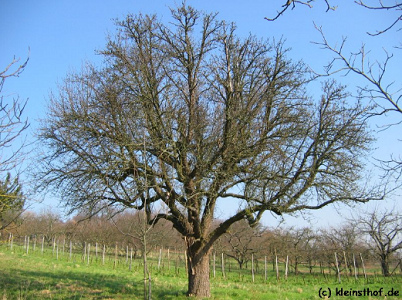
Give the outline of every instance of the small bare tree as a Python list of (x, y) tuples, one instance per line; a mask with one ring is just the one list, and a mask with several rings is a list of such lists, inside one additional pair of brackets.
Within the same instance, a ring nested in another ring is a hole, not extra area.
[(402, 249), (402, 220), (401, 215), (398, 211), (392, 210), (385, 210), (381, 211), (377, 209), (373, 211), (365, 213), (354, 220), (358, 225), (362, 233), (368, 235), (370, 239), (369, 245), (372, 250), (380, 261), (383, 275), (388, 277), (390, 274), (390, 261), (392, 257), (398, 250)]
[(235, 259), (238, 264), (240, 269), (251, 260), (251, 256), (260, 253), (263, 246), (262, 239), (262, 233), (265, 229), (259, 224), (251, 228), (245, 219), (232, 225), (230, 229), (221, 237), (221, 241), (225, 250), (224, 250), (226, 255)]

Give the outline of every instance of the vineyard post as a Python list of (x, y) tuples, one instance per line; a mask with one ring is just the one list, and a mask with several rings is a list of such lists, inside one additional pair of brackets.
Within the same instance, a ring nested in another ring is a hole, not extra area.
[(337, 271), (338, 282), (341, 283), (341, 279), (339, 266), (337, 257), (337, 253), (335, 251), (334, 255), (335, 253), (335, 259)]
[(346, 276), (349, 277), (348, 271), (348, 267), (346, 255), (345, 251), (343, 251), (344, 258), (345, 264), (345, 268)]
[(279, 279), (279, 272), (278, 261), (278, 257), (279, 256), (275, 255), (275, 259), (276, 273), (276, 277), (278, 281)]
[(251, 267), (252, 279), (253, 284), (255, 282), (254, 269), (254, 257), (252, 253), (252, 265)]
[(222, 251), (221, 258), (221, 266), (222, 274), (223, 278), (226, 278), (224, 264), (224, 254)]
[(70, 239), (69, 248), (69, 259), (71, 262), (72, 258), (72, 242)]
[(86, 249), (87, 245), (85, 241), (84, 244), (84, 246), (82, 258), (82, 262), (85, 263), (86, 257)]
[(117, 265), (117, 254), (118, 248), (117, 250), (118, 246), (116, 241), (115, 249), (115, 253), (114, 266), (113, 268), (115, 269)]
[(158, 261), (158, 265), (157, 268), (159, 272), (161, 262), (162, 254), (162, 248), (160, 248)]
[(130, 272), (132, 268), (132, 261), (133, 253), (133, 249), (131, 246), (130, 259), (129, 268)]
[(216, 251), (214, 251), (213, 254), (213, 276), (215, 279), (216, 273)]
[(106, 248), (104, 243), (103, 247), (102, 260), (102, 265), (106, 264), (105, 263), (105, 254)]
[(354, 271), (355, 279), (357, 280), (358, 279), (357, 270), (355, 256), (353, 252), (353, 259)]
[(285, 269), (285, 280), (287, 280), (288, 274), (288, 268), (289, 258), (287, 254), (286, 258)]
[(167, 251), (168, 266), (168, 271), (170, 271), (170, 253), (169, 249), (170, 251), (169, 247)]
[(188, 267), (187, 256), (187, 252), (185, 249), (184, 254), (185, 266), (186, 274), (188, 271)]
[(362, 262), (363, 271), (365, 279), (366, 280), (367, 280), (367, 276), (365, 267), (362, 255), (360, 252), (361, 263)]

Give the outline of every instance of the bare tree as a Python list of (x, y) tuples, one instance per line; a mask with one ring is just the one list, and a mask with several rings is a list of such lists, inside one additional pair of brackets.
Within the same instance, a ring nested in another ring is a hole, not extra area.
[(315, 236), (309, 227), (299, 228), (300, 229), (292, 228), (285, 229), (285, 233), (282, 237), (284, 242), (287, 246), (285, 252), (291, 256), (291, 262), (293, 262), (294, 270), (296, 276), (299, 272), (299, 265), (304, 259), (308, 260), (307, 256), (310, 245), (314, 241)]
[[(368, 85), (362, 86), (358, 86), (359, 93), (359, 97), (371, 100), (374, 104), (372, 112), (372, 116), (387, 116), (393, 113), (402, 114), (402, 108), (400, 104), (402, 97), (402, 86), (395, 77), (387, 78), (389, 71), (389, 67), (395, 60), (394, 54), (390, 50), (384, 49), (384, 59), (372, 57), (364, 44), (356, 51), (345, 51), (347, 38), (343, 37), (339, 47), (330, 44), (327, 38), (323, 31), (322, 27), (315, 25), (322, 37), (322, 41), (317, 43), (319, 45), (332, 53), (334, 57), (325, 67), (325, 73), (317, 75), (329, 76), (341, 72), (347, 75), (356, 75), (363, 80)], [(400, 21), (402, 21), (402, 3), (395, 1), (386, 5), (383, 0), (378, 0), (378, 4), (369, 4), (363, 0), (356, 0), (354, 4), (367, 9), (377, 11), (383, 14), (388, 13), (390, 16), (390, 25), (376, 31), (375, 33), (367, 32), (369, 36), (376, 36), (385, 34), (396, 28)], [(396, 174), (398, 180), (402, 174), (402, 157), (391, 155), (390, 159), (381, 158), (381, 163), (384, 170), (390, 175)], [(315, 0), (303, 1), (292, 0), (285, 3), (282, 10), (278, 12), (274, 18), (265, 18), (271, 22), (277, 19), (289, 8), (295, 8), (297, 4), (312, 7)], [(335, 10), (336, 6), (332, 5), (329, 0), (324, 0), (327, 6), (327, 10)], [(399, 125), (402, 121), (400, 118), (387, 126)], [(402, 44), (395, 46), (396, 51), (402, 50)]]
[(346, 272), (349, 268), (349, 272), (352, 273), (353, 271), (353, 255), (362, 252), (362, 236), (358, 234), (360, 233), (354, 222), (349, 222), (345, 224), (322, 231), (321, 236), (324, 245), (328, 247), (328, 256), (333, 256), (334, 251), (341, 255), (343, 254), (344, 259), (339, 259), (339, 266), (344, 265)]
[(19, 59), (14, 58), (11, 63), (0, 72), (0, 173), (9, 171), (15, 167), (21, 160), (21, 152), (23, 148), (22, 146), (12, 148), (14, 142), (29, 125), (28, 120), (23, 118), (23, 114), (27, 101), (20, 101), (18, 97), (14, 98), (10, 101), (7, 96), (3, 95), (3, 89), (6, 79), (13, 77), (18, 77), (23, 71), (28, 63), (28, 59), (18, 66)]
[(4, 229), (14, 222), (22, 213), (25, 202), (25, 198), (22, 192), (22, 185), (18, 182), (18, 177), (13, 180), (12, 181), (10, 173), (8, 173), (4, 181), (0, 180), (0, 230)]
[[(40, 140), (49, 147), (43, 158), (43, 185), (57, 188), (71, 209), (119, 206), (150, 210), (151, 205), (159, 205), (167, 211), (149, 219), (150, 224), (161, 219), (169, 220), (186, 241), (188, 258), (188, 295), (210, 297), (208, 256), (215, 241), (237, 222), (246, 219), (250, 225), (256, 225), (266, 210), (278, 215), (311, 209), (318, 209), (337, 201), (364, 201), (383, 198), (361, 184), (364, 165), (361, 160), (372, 141), (366, 129), (365, 106), (348, 104), (344, 88), (331, 81), (324, 82), (320, 101), (308, 97), (306, 91), (310, 77), (303, 63), (289, 61), (282, 42), (273, 43), (250, 36), (244, 39), (237, 38), (235, 26), (218, 20), (215, 14), (204, 14), (184, 5), (172, 11), (173, 22), (166, 26), (154, 16), (129, 16), (118, 24), (120, 29), (116, 38), (110, 41), (104, 51), (106, 65), (100, 69), (89, 67), (80, 74), (70, 75), (58, 95), (52, 96), (48, 115), (40, 132)], [(238, 211), (212, 229), (216, 206), (220, 199), (234, 199), (242, 201)]]
[(398, 211), (392, 210), (373, 210), (375, 211), (363, 214), (358, 218), (354, 220), (360, 228), (363, 234), (367, 234), (370, 238), (370, 247), (380, 261), (383, 275), (388, 277), (390, 274), (390, 261), (392, 257), (398, 250), (402, 249), (402, 222), (401, 215)]
[[(374, 36), (382, 34), (393, 28), (398, 22), (402, 21), (402, 3), (393, 0), (392, 4), (384, 4), (383, 0), (378, 0), (378, 4), (374, 5), (367, 4), (367, 1), (361, 0), (354, 1), (355, 4), (370, 10), (382, 11), (401, 12), (399, 16), (393, 18), (389, 25), (383, 29), (379, 30), (375, 33), (367, 33)], [(306, 6), (310, 8), (314, 8), (313, 7), (315, 0), (300, 1), (301, 0), (286, 0), (281, 9), (277, 11), (275, 16), (271, 18), (267, 17), (265, 19), (269, 21), (275, 21), (285, 13), (289, 8), (294, 9), (298, 6)], [(338, 1), (327, 0), (317, 1), (322, 2), (326, 4), (326, 12), (336, 10), (337, 6), (332, 4)]]
[(238, 264), (240, 269), (251, 260), (253, 254), (259, 254), (264, 244), (262, 242), (262, 233), (265, 229), (259, 224), (253, 227), (250, 227), (246, 220), (241, 220), (231, 226), (230, 230), (227, 231), (221, 238), (223, 245), (224, 249), (226, 255), (235, 259)]
[(18, 66), (19, 59), (14, 58), (3, 70), (0, 70), (0, 175), (6, 177), (0, 181), (1, 185), (0, 190), (0, 230), (5, 228), (14, 222), (22, 214), (25, 199), (21, 191), (21, 186), (18, 182), (18, 175), (12, 181), (10, 177), (10, 172), (22, 161), (23, 157), (22, 152), (23, 144), (15, 146), (16, 139), (21, 136), (22, 132), (29, 127), (28, 120), (22, 117), (27, 101), (21, 102), (18, 97), (14, 98), (10, 101), (6, 95), (3, 95), (3, 90), (4, 84), (7, 78), (18, 77), (24, 69), (28, 61), (28, 59)]
[[(289, 8), (291, 9), (295, 9), (297, 5), (308, 6), (306, 7), (312, 8), (315, 1), (316, 0), (299, 1), (301, 0), (286, 0), (282, 7), (279, 11), (277, 11), (275, 16), (271, 18), (267, 17), (264, 18), (269, 21), (274, 21), (276, 20), (286, 12)], [(327, 6), (326, 10), (327, 12), (330, 10), (335, 10), (336, 8), (337, 7), (330, 4), (330, 0), (323, 0)]]

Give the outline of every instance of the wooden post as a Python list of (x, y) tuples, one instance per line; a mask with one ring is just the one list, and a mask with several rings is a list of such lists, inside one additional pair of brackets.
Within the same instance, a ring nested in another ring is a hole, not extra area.
[(224, 264), (224, 254), (222, 251), (221, 258), (221, 265), (222, 275), (225, 279), (226, 278)]
[(118, 252), (117, 254), (118, 249), (117, 248), (118, 246), (116, 241), (115, 250), (115, 257), (114, 264), (114, 268), (116, 268), (117, 264), (117, 256)]
[(252, 253), (252, 264), (251, 268), (252, 276), (252, 282), (254, 283), (255, 282), (254, 269), (254, 257)]
[(42, 240), (41, 251), (42, 255), (44, 251), (44, 240), (45, 238), (46, 237), (42, 236)]
[(98, 244), (96, 241), (95, 248), (95, 256), (97, 262), (98, 259)]
[(69, 261), (73, 260), (72, 259), (72, 242), (70, 239), (69, 247), (70, 245), (69, 249), (70, 247), (69, 252)]
[(353, 261), (354, 269), (355, 279), (357, 280), (358, 279), (357, 270), (355, 256), (353, 252)]
[(56, 249), (56, 260), (58, 260), (59, 248), (59, 240), (57, 240)]
[(338, 282), (341, 283), (341, 279), (339, 266), (336, 251), (335, 253), (335, 259), (337, 271)]
[(345, 270), (347, 278), (349, 276), (348, 272), (348, 268), (347, 259), (345, 251), (343, 251), (345, 266)]
[(88, 243), (87, 254), (87, 263), (89, 266), (90, 262), (90, 243)]
[(29, 240), (30, 240), (29, 236), (27, 236), (26, 251), (27, 256), (29, 253)]
[(168, 271), (170, 271), (170, 251), (168, 250), (170, 250), (168, 247), (167, 252), (168, 266)]
[(162, 255), (162, 248), (160, 248), (158, 262), (158, 266), (157, 267), (158, 271), (159, 271), (161, 263)]
[(289, 263), (288, 259), (288, 255), (286, 256), (285, 271), (285, 280), (287, 280), (288, 272), (288, 261)]
[(276, 273), (277, 280), (279, 280), (279, 272), (278, 263), (278, 259), (277, 255), (275, 255), (275, 259)]
[(86, 251), (87, 245), (85, 241), (84, 243), (84, 247), (83, 251), (82, 262), (85, 263), (86, 257)]
[(265, 256), (264, 259), (264, 279), (266, 283), (267, 280), (267, 256)]
[(216, 251), (214, 251), (213, 256), (213, 276), (215, 279), (216, 273)]
[(367, 279), (367, 276), (364, 263), (363, 258), (361, 252), (360, 254), (361, 261), (362, 263), (363, 271), (365, 279)]
[(178, 275), (179, 274), (178, 261), (179, 258), (176, 251), (175, 269), (175, 274)]
[(128, 264), (129, 250), (128, 245), (126, 245), (126, 266)]
[(105, 243), (103, 246), (102, 261), (102, 265), (106, 264), (105, 263), (105, 250), (106, 252)]
[(35, 252), (36, 248), (37, 236), (35, 235), (34, 239), (33, 248), (33, 252)]
[(187, 255), (187, 251), (185, 250), (184, 254), (185, 266), (186, 274), (188, 271), (188, 266)]
[(133, 248), (131, 248), (130, 257), (129, 269), (131, 272), (132, 266), (132, 262), (133, 252)]

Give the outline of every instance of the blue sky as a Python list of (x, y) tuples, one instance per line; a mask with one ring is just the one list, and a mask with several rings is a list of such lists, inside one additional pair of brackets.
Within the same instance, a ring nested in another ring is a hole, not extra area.
[[(7, 80), (2, 93), (9, 98), (18, 95), (22, 99), (29, 98), (26, 114), (32, 124), (27, 138), (33, 141), (33, 135), (39, 125), (39, 119), (45, 116), (50, 91), (57, 92), (57, 86), (69, 72), (79, 71), (85, 61), (100, 63), (103, 59), (94, 52), (103, 48), (108, 34), (113, 35), (116, 29), (113, 19), (122, 18), (129, 13), (158, 14), (162, 20), (169, 20), (169, 7), (174, 7), (179, 1), (116, 0), (112, 1), (80, 0), (38, 0), (34, 1), (22, 0), (0, 0), (0, 71), (16, 56), (23, 61), (29, 53), (29, 63), (20, 77)], [(320, 35), (314, 28), (313, 22), (321, 26), (332, 44), (340, 43), (342, 37), (348, 37), (347, 51), (357, 51), (363, 42), (371, 50), (372, 60), (383, 58), (383, 47), (396, 54), (390, 67), (389, 78), (402, 78), (401, 51), (392, 48), (400, 42), (400, 32), (395, 30), (376, 38), (370, 37), (365, 33), (388, 27), (394, 15), (368, 11), (353, 4), (348, 4), (333, 0), (339, 5), (335, 12), (325, 12), (326, 6), (319, 1), (312, 10), (302, 6), (286, 12), (284, 16), (273, 22), (266, 21), (263, 17), (273, 17), (281, 7), (283, 0), (235, 1), (188, 0), (186, 3), (207, 12), (219, 12), (219, 18), (238, 24), (238, 34), (245, 36), (250, 33), (263, 38), (285, 38), (287, 47), (292, 48), (289, 56), (296, 60), (301, 59), (318, 71), (331, 59), (331, 54), (311, 42), (320, 40)], [(388, 158), (390, 153), (401, 154), (397, 127), (377, 135), (378, 139), (373, 156), (377, 158)], [(324, 226), (338, 222), (342, 219), (336, 212), (340, 210), (342, 215), (350, 215), (350, 209), (330, 207), (312, 215), (313, 224)], [(360, 82), (358, 78), (351, 76), (339, 78), (354, 91), (354, 86)], [(57, 206), (57, 200), (52, 198), (34, 206), (36, 210), (49, 205)], [(372, 127), (396, 120), (401, 117), (396, 115), (379, 120)], [(267, 212), (263, 222), (270, 226), (276, 222)], [(231, 205), (222, 204), (220, 213), (224, 216)], [(305, 224), (300, 218), (294, 219), (290, 218), (289, 224)], [(388, 201), (388, 205), (392, 205), (394, 201)]]

